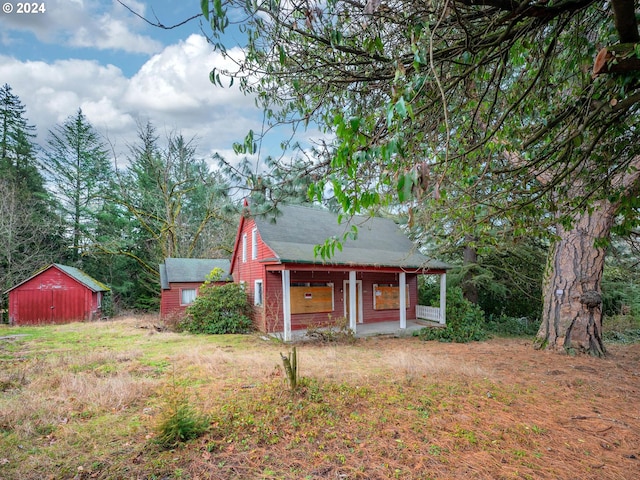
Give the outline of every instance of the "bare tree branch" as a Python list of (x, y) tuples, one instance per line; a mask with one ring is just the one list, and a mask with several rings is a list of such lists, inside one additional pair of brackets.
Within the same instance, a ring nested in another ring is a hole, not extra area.
[(178, 23), (169, 26), (165, 25), (154, 15), (156, 21), (154, 22), (135, 11), (121, 0), (117, 0), (121, 5), (134, 15), (150, 25), (161, 29), (170, 30), (179, 27), (188, 23), (193, 20), (203, 16), (203, 14), (201, 13), (192, 16)]

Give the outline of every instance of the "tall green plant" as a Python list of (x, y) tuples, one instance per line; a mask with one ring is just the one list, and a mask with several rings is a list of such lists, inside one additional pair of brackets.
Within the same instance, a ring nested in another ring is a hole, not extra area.
[(160, 420), (157, 427), (157, 435), (154, 440), (164, 448), (173, 448), (182, 443), (197, 438), (206, 432), (209, 427), (209, 417), (197, 411), (189, 399), (185, 388), (179, 385), (174, 375), (171, 383), (167, 388), (165, 394), (165, 404), (162, 410)]
[(295, 345), (290, 353), (289, 351), (288, 355), (280, 354), (282, 360), (290, 390), (294, 392), (298, 389), (298, 372), (297, 351)]

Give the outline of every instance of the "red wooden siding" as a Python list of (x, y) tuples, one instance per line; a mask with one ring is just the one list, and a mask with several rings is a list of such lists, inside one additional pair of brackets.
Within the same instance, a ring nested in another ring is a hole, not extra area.
[[(188, 305), (182, 305), (181, 302), (183, 289), (196, 289), (196, 298), (199, 294), (199, 290), (203, 283), (204, 282), (173, 282), (169, 284), (169, 289), (163, 289), (161, 292), (161, 301), (160, 308), (161, 318), (170, 315), (176, 315), (183, 316), (185, 313)], [(227, 283), (223, 281), (221, 282), (214, 282), (213, 285), (223, 285)]]
[(57, 268), (51, 267), (9, 292), (9, 317), (11, 323), (21, 325), (29, 324), (64, 323), (73, 321), (92, 320), (99, 314), (99, 297), (102, 293), (93, 291), (69, 276)]
[[(257, 258), (252, 258), (252, 233), (255, 227), (255, 223), (253, 219), (243, 217), (240, 224), (236, 241), (236, 247), (234, 250), (234, 257), (232, 260), (231, 273), (235, 282), (240, 283), (244, 283), (250, 304), (253, 305), (253, 309), (252, 318), (256, 328), (262, 331), (273, 331), (266, 328), (267, 315), (270, 305), (266, 305), (267, 299), (267, 294), (273, 287), (271, 280), (267, 278), (264, 261), (275, 257), (275, 253), (265, 244), (260, 237), (259, 232), (256, 231), (257, 239)], [(262, 280), (264, 300), (263, 305), (254, 305), (254, 286), (256, 280)], [(243, 261), (242, 238), (246, 233), (246, 261)]]
[(162, 290), (161, 295), (161, 303), (160, 308), (161, 317), (164, 317), (168, 315), (183, 315), (186, 309), (187, 305), (181, 305), (181, 293), (182, 289), (195, 289), (197, 296), (199, 288), (202, 284), (202, 282), (197, 282), (193, 283), (187, 282), (185, 283), (169, 283), (169, 290)]

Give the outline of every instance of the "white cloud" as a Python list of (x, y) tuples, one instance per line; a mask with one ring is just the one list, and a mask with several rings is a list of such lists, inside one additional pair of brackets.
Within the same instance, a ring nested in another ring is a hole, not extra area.
[(172, 113), (193, 113), (194, 109), (206, 109), (223, 105), (234, 105), (239, 108), (253, 105), (253, 101), (247, 98), (235, 87), (224, 89), (213, 85), (209, 80), (209, 73), (215, 66), (219, 69), (229, 65), (230, 60), (223, 58), (221, 54), (212, 52), (212, 48), (203, 36), (194, 34), (175, 45), (171, 45), (150, 59), (131, 80), (127, 95), (129, 101), (139, 107)]
[[(114, 1), (106, 12), (104, 2), (90, 1), (49, 0), (45, 2), (46, 12), (35, 14), (16, 14), (0, 15), (0, 26), (3, 32), (1, 39), (4, 45), (10, 45), (17, 42), (11, 34), (11, 30), (31, 32), (40, 42), (53, 44), (60, 43), (66, 46), (115, 50), (133, 53), (153, 54), (161, 50), (162, 44), (150, 37), (137, 33), (135, 28), (142, 28), (145, 22), (136, 18), (120, 4)], [(127, 2), (131, 9), (144, 15), (144, 4), (132, 0)]]
[(69, 39), (69, 45), (76, 47), (93, 47), (101, 49), (109, 49), (120, 50), (133, 53), (155, 53), (161, 48), (161, 44), (149, 37), (129, 31), (127, 24), (121, 20), (115, 19), (109, 14), (104, 14), (89, 25), (78, 28)]
[(86, 102), (97, 101), (103, 98), (116, 98), (124, 92), (127, 82), (120, 69), (112, 65), (102, 66), (95, 61), (77, 60), (66, 60), (47, 63), (40, 61), (29, 61), (23, 62), (11, 57), (0, 56), (0, 78), (10, 85), (27, 109), (29, 120), (37, 125), (41, 138), (55, 123), (63, 121)]
[(201, 155), (208, 156), (217, 151), (223, 152), (227, 160), (232, 160), (231, 152), (232, 142), (241, 140), (250, 129), (259, 130), (261, 126), (261, 113), (254, 105), (252, 98), (245, 97), (236, 86), (224, 89), (210, 84), (209, 73), (213, 67), (221, 68), (227, 62), (218, 54), (214, 54), (203, 36), (193, 35), (186, 40), (170, 46), (148, 60), (132, 78), (127, 78), (117, 66), (103, 65), (93, 60), (62, 60), (49, 63), (38, 61), (21, 61), (12, 57), (0, 55), (0, 80), (9, 84), (25, 106), (28, 120), (38, 128), (38, 143), (45, 145), (48, 131), (81, 108), (90, 122), (114, 144), (120, 160), (126, 156), (127, 146), (136, 141), (137, 124), (144, 124), (148, 119), (155, 125), (161, 137), (167, 132), (181, 133), (187, 138), (196, 137)]

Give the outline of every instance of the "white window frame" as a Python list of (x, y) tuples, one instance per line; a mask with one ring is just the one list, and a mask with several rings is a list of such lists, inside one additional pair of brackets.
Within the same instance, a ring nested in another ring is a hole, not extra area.
[(251, 258), (255, 261), (258, 257), (258, 251), (257, 232), (257, 228), (253, 228), (252, 231)]
[(245, 233), (243, 233), (242, 238), (242, 262), (245, 263), (246, 263), (247, 259), (247, 234)]
[[(197, 297), (197, 289), (195, 288), (181, 288), (180, 291), (180, 305), (182, 306), (186, 306), (190, 305), (194, 302)], [(190, 302), (186, 303), (185, 304), (184, 297), (184, 293), (186, 292), (190, 292), (192, 291), (193, 293), (193, 298)]]
[(257, 306), (262, 306), (264, 302), (264, 296), (263, 281), (262, 279), (258, 279), (254, 281), (254, 305)]

